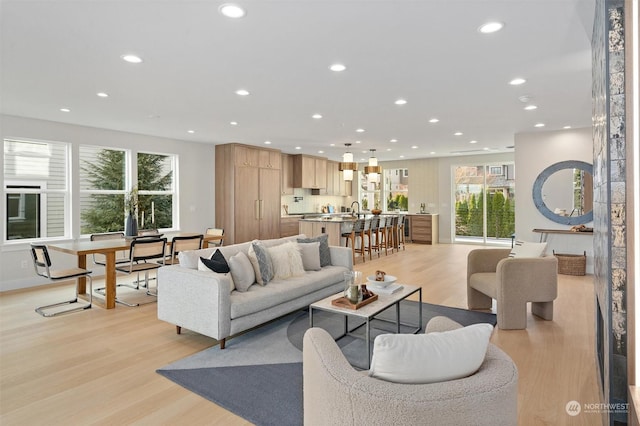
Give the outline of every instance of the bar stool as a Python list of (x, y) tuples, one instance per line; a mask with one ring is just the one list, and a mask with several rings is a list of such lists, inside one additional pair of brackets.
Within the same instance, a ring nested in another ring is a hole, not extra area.
[(389, 218), (385, 216), (379, 216), (380, 218), (379, 220), (378, 231), (376, 239), (376, 244), (378, 248), (378, 254), (379, 256), (381, 251), (384, 247), (385, 251), (385, 255), (388, 255), (388, 251), (386, 231), (386, 225), (389, 220)]
[(402, 245), (403, 250), (405, 250), (405, 226), (406, 228), (407, 219), (406, 215), (400, 215), (399, 218), (398, 223), (399, 221), (398, 228), (398, 237), (397, 241), (398, 249), (399, 251), (399, 247), (401, 243)]
[[(346, 239), (345, 243), (345, 247), (349, 247), (349, 241), (351, 241), (352, 251), (352, 260), (355, 265), (355, 255), (358, 250), (356, 247), (356, 240), (359, 236), (363, 245), (364, 241), (364, 235), (365, 219), (358, 219), (353, 222), (351, 232), (345, 232), (340, 235)], [(365, 257), (363, 254), (363, 262), (365, 261)]]
[[(379, 233), (380, 215), (374, 215), (371, 220), (369, 231), (369, 239), (370, 255), (372, 250), (378, 251), (377, 252), (380, 257), (379, 244)], [(373, 238), (375, 236), (375, 243), (374, 245)], [(370, 258), (371, 260), (371, 255)]]
[(386, 235), (386, 246), (391, 249), (392, 254), (395, 247), (396, 239), (397, 238), (393, 236), (395, 231), (397, 237), (397, 224), (398, 216), (394, 215), (392, 216), (388, 216), (385, 227)]
[[(61, 270), (53, 270), (49, 254), (46, 245), (38, 244), (31, 244), (31, 254), (36, 274), (54, 282), (72, 278), (85, 277), (89, 279), (89, 302), (86, 304), (82, 303), (78, 303), (78, 286), (76, 281), (76, 295), (74, 299), (39, 307), (34, 310), (44, 317), (52, 317), (57, 315), (91, 308), (92, 304), (92, 278), (90, 275), (92, 271), (81, 268), (72, 268)], [(43, 311), (46, 309), (66, 305), (71, 305), (76, 304), (76, 306), (55, 312), (49, 313)]]
[[(359, 250), (364, 259), (366, 252), (370, 253), (369, 254), (370, 260), (372, 260), (371, 249), (371, 229), (372, 219), (365, 219), (365, 223), (362, 237), (361, 242), (361, 246)], [(367, 236), (368, 240), (365, 246), (364, 236)]]

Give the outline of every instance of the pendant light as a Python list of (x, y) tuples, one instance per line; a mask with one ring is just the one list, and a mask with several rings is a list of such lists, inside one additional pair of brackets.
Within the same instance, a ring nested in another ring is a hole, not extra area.
[(375, 149), (370, 149), (371, 153), (371, 157), (369, 159), (368, 166), (365, 166), (364, 169), (365, 174), (368, 176), (368, 180), (372, 182), (377, 181), (378, 175), (382, 173), (382, 167), (378, 165), (378, 161), (375, 155)]
[(350, 143), (345, 143), (347, 151), (343, 155), (343, 161), (339, 163), (339, 170), (343, 172), (343, 179), (346, 181), (353, 181), (353, 172), (358, 170), (358, 166), (356, 162), (353, 161), (353, 154), (349, 151)]

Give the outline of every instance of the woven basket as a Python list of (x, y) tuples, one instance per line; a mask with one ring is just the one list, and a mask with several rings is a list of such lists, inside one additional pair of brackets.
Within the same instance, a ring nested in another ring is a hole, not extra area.
[(584, 276), (586, 272), (586, 250), (583, 255), (566, 254), (558, 253), (554, 251), (554, 255), (558, 260), (558, 274), (580, 276)]

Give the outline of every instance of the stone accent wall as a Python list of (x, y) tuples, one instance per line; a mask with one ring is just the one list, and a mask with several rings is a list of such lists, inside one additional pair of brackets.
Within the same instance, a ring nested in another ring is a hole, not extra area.
[[(594, 277), (597, 301), (601, 314), (597, 321), (597, 332), (596, 351), (601, 369), (602, 388), (605, 402), (616, 403), (627, 401), (627, 374), (626, 255), (626, 193), (625, 84), (624, 4), (622, 0), (597, 0), (592, 44), (593, 66), (594, 169), (594, 254), (595, 258)], [(608, 424), (626, 424), (626, 414), (609, 415)]]

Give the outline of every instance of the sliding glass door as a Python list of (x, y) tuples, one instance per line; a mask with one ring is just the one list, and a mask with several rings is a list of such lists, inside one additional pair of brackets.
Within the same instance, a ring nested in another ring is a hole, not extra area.
[(455, 242), (471, 242), (484, 243), (491, 242), (505, 244), (511, 244), (511, 236), (515, 231), (515, 185), (514, 166), (511, 162), (507, 164), (488, 164), (473, 166), (453, 166), (454, 198)]

